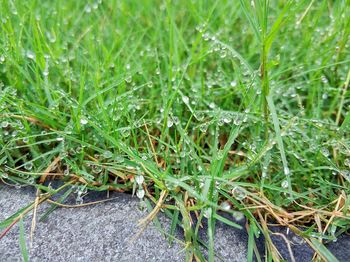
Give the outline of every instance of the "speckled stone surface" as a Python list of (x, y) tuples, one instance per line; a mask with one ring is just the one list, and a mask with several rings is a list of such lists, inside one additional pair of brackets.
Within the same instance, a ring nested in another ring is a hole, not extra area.
[[(33, 243), (30, 249), (30, 226), (33, 214), (28, 214), (24, 221), (26, 233), (26, 239), (31, 261), (151, 261), (185, 261), (184, 245), (180, 230), (178, 230), (178, 241), (170, 246), (165, 237), (154, 225), (150, 225), (138, 239), (132, 242), (131, 240), (139, 230), (136, 223), (148, 213), (139, 209), (139, 202), (136, 198), (126, 194), (113, 194), (113, 200), (103, 203), (77, 208), (57, 208), (44, 222), (37, 222)], [(245, 230), (237, 230), (218, 222), (216, 229), (215, 237), (216, 261), (246, 261), (248, 236)], [(291, 246), (295, 261), (311, 261), (313, 254), (313, 250), (291, 232), (287, 232), (285, 228), (275, 227), (270, 230), (278, 234), (271, 234), (272, 240), (285, 260), (291, 261), (291, 255), (281, 234), (287, 238)], [(19, 209), (31, 203), (35, 197), (33, 188), (14, 189), (0, 184), (0, 221), (15, 213)], [(16, 224), (13, 229), (0, 241), (0, 262), (15, 261), (22, 261), (19, 243), (19, 228)], [(345, 235), (327, 246), (340, 261), (350, 261), (350, 237)], [(106, 194), (94, 192), (84, 198), (88, 202), (106, 198)], [(167, 231), (170, 221), (160, 213), (159, 220)], [(44, 202), (38, 210), (38, 219), (50, 205)], [(257, 241), (259, 252), (264, 255), (263, 238)], [(204, 227), (200, 234), (202, 239), (206, 239), (205, 222)], [(244, 220), (239, 223), (244, 226)], [(74, 198), (67, 201), (74, 202)]]
[[(150, 225), (141, 236), (132, 243), (131, 240), (139, 230), (136, 225), (139, 220), (148, 214), (138, 209), (139, 201), (127, 194), (113, 194), (114, 200), (81, 208), (58, 208), (43, 222), (38, 222), (34, 235), (34, 239), (30, 251), (30, 261), (185, 261), (184, 244), (175, 242), (171, 247), (156, 227)], [(226, 261), (245, 261), (247, 244), (245, 231), (227, 233), (223, 227), (218, 227), (216, 234), (220, 239), (216, 244), (217, 253)], [(16, 189), (7, 187), (0, 184), (0, 222), (34, 200), (35, 194), (33, 190), (29, 188)], [(21, 261), (19, 242), (19, 228), (17, 224), (0, 242), (0, 261)], [(30, 247), (30, 227), (32, 216), (30, 213), (24, 221), (26, 230), (27, 246)], [(48, 208), (49, 204), (43, 204), (38, 211), (38, 217)], [(160, 220), (166, 229), (170, 223), (162, 214)], [(86, 197), (86, 202), (95, 200), (101, 197), (101, 193), (97, 196)]]

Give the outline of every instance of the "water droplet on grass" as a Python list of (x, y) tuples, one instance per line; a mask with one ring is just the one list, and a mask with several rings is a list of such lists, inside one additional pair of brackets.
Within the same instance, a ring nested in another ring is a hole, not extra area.
[(102, 155), (104, 158), (108, 159), (113, 157), (113, 153), (111, 151), (107, 150), (105, 151), (104, 151)]
[(35, 53), (30, 50), (27, 50), (26, 53), (27, 58), (34, 60), (35, 58)]
[(284, 182), (283, 180), (281, 184), (282, 188), (284, 188), (285, 189), (289, 187), (289, 184), (287, 180), (284, 180)]
[(34, 167), (33, 166), (32, 162), (27, 162), (26, 164), (25, 162), (24, 168), (29, 171), (30, 170)]
[(324, 147), (322, 148), (321, 149), (322, 156), (323, 154), (325, 157), (329, 157), (330, 153), (328, 149), (326, 147)]
[(185, 104), (189, 104), (189, 97), (185, 96), (182, 96), (182, 100)]
[(139, 188), (136, 193), (136, 196), (140, 199), (141, 199), (145, 196), (145, 192), (144, 189), (140, 188)]
[(238, 186), (235, 186), (232, 190), (232, 195), (238, 200), (242, 200), (246, 197), (246, 193), (244, 189)]
[(235, 81), (231, 81), (230, 85), (232, 86), (230, 87), (236, 87), (237, 86), (237, 82)]
[(234, 121), (233, 123), (236, 125), (240, 125), (242, 122), (241, 118), (237, 116)]
[(284, 168), (284, 173), (286, 176), (290, 175), (290, 170), (286, 165)]
[(144, 181), (144, 177), (141, 175), (137, 175), (135, 178), (135, 180), (138, 185), (142, 185), (142, 184)]
[(130, 136), (130, 130), (128, 129), (124, 129), (120, 131), (121, 135), (126, 138)]
[(199, 126), (201, 132), (206, 132), (208, 128), (208, 124), (206, 123)]
[(229, 202), (225, 201), (223, 202), (222, 202), (220, 206), (222, 210), (227, 211), (229, 211), (231, 208), (231, 206)]
[(4, 120), (1, 124), (2, 129), (3, 128), (7, 128), (9, 126), (9, 122), (5, 121)]
[(168, 128), (172, 127), (174, 123), (173, 122), (171, 119), (168, 119), (167, 122), (167, 126)]
[(131, 83), (132, 80), (132, 76), (131, 75), (127, 75), (125, 79), (125, 80), (127, 83)]
[(348, 158), (344, 160), (344, 165), (350, 167), (350, 159)]
[(244, 219), (244, 214), (242, 212), (234, 210), (233, 212), (232, 210), (232, 215), (233, 217), (236, 221), (240, 221)]
[(86, 5), (84, 11), (87, 13), (91, 13), (91, 9), (90, 5)]
[(8, 178), (8, 174), (6, 173), (0, 173), (0, 177), (4, 178), (4, 179)]
[(206, 208), (204, 211), (204, 217), (209, 218), (212, 216), (212, 208)]

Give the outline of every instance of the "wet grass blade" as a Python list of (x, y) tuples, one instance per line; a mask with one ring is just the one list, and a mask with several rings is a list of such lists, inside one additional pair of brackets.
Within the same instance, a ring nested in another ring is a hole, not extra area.
[(28, 262), (29, 260), (28, 251), (26, 245), (25, 235), (25, 231), (24, 227), (23, 218), (21, 218), (19, 222), (19, 229), (20, 233), (19, 236), (19, 240), (20, 248), (22, 256), (24, 262)]

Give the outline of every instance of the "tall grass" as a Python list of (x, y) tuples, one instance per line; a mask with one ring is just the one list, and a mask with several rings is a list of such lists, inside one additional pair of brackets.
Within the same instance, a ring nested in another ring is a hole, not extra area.
[[(255, 238), (262, 234), (266, 240), (269, 259), (279, 260), (280, 256), (269, 239), (268, 223), (273, 222), (288, 227), (304, 238), (323, 259), (329, 256), (322, 243), (334, 240), (349, 228), (350, 145), (349, 140), (349, 35), (350, 27), (348, 1), (245, 0), (235, 1), (87, 1), (15, 1), (1, 0), (0, 77), (1, 81), (0, 112), (0, 172), (2, 182), (18, 186), (32, 185), (44, 192), (57, 193), (47, 184), (54, 178), (70, 183), (64, 189), (72, 185), (77, 194), (77, 204), (83, 203), (86, 190), (134, 192), (141, 200), (157, 204), (142, 225), (147, 225), (162, 207), (171, 220), (170, 236), (178, 225), (183, 228), (186, 244), (187, 259), (214, 261), (215, 224), (219, 220), (235, 228), (240, 226), (220, 214), (222, 210), (237, 218), (245, 214), (249, 236), (248, 261), (256, 255)], [(203, 219), (208, 221), (208, 240), (200, 239), (198, 232)], [(202, 255), (202, 245), (208, 249), (208, 257)], [(5, 228), (10, 223), (8, 219), (0, 225)]]

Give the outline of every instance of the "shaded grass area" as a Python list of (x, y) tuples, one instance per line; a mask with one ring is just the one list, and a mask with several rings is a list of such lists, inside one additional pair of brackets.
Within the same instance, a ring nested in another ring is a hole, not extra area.
[[(184, 230), (188, 260), (214, 260), (215, 223), (218, 219), (234, 227), (235, 223), (217, 214), (218, 209), (234, 215), (245, 214), (250, 238), (248, 259), (252, 261), (255, 251), (254, 235), (264, 234), (266, 241), (268, 258), (278, 261), (280, 257), (268, 235), (267, 223), (273, 221), (289, 228), (303, 237), (324, 260), (331, 256), (321, 242), (334, 240), (349, 228), (350, 179), (349, 104), (350, 59), (349, 48), (350, 14), (349, 1), (176, 1), (72, 1), (63, 3), (59, 1), (2, 1), (1, 3), (0, 62), (1, 95), (0, 99), (1, 135), (0, 164), (2, 181), (17, 186), (30, 184), (47, 193), (43, 199), (58, 192), (45, 183), (53, 179), (63, 180), (78, 193), (77, 203), (83, 203), (86, 190), (133, 192), (143, 201), (145, 197), (155, 204), (154, 209), (141, 225), (147, 225), (163, 207), (172, 221), (170, 236), (179, 224)], [(204, 217), (208, 220), (208, 244), (198, 238), (198, 230)], [(208, 258), (202, 256), (201, 245), (208, 247)], [(191, 214), (197, 216), (197, 223), (192, 223)], [(0, 225), (8, 226), (9, 220)], [(22, 218), (14, 216), (16, 222)]]

